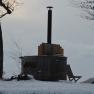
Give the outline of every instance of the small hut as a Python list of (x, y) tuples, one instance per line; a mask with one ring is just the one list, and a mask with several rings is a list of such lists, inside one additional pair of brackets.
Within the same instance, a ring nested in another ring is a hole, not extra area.
[(40, 80), (47, 80), (45, 81), (50, 80), (52, 81), (57, 80), (64, 80), (68, 79), (66, 77), (66, 69), (67, 61), (67, 57), (64, 56), (64, 49), (58, 44), (52, 44), (51, 41), (52, 25), (52, 7), (47, 7), (48, 9), (48, 26), (47, 39), (47, 43), (43, 43), (38, 46), (38, 55), (36, 56), (25, 56), (21, 57), (22, 63), (21, 62), (22, 66), (22, 73), (25, 74), (29, 74), (33, 75), (35, 79)]

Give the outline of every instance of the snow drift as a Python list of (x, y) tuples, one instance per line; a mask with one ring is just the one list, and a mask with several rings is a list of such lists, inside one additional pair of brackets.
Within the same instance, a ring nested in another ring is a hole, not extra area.
[(91, 84), (75, 83), (67, 81), (52, 82), (44, 81), (38, 81), (31, 79), (33, 80), (23, 81), (15, 81), (17, 80), (13, 81), (0, 81), (0, 94), (94, 94), (94, 85), (92, 84)]

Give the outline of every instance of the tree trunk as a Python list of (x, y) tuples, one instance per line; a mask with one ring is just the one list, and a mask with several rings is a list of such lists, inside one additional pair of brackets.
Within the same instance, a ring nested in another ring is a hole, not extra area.
[(0, 24), (0, 79), (2, 79), (3, 71), (3, 41), (2, 34), (1, 23)]

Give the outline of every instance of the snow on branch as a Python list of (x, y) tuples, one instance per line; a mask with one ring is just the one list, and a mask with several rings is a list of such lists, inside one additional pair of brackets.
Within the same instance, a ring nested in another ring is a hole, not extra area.
[(11, 14), (14, 10), (14, 8), (22, 4), (21, 1), (17, 0), (0, 0), (0, 18), (1, 18), (7, 14)]
[(80, 8), (87, 13), (84, 17), (87, 19), (92, 20), (94, 20), (94, 0), (70, 0), (73, 6)]

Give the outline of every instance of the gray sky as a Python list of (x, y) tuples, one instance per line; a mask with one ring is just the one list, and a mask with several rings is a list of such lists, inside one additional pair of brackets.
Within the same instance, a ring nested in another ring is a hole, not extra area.
[[(51, 5), (54, 7), (53, 12), (53, 43), (60, 44), (64, 49), (65, 56), (69, 57), (68, 58), (68, 64), (70, 64), (75, 75), (81, 75), (84, 77), (80, 80), (84, 80), (90, 77), (94, 77), (94, 21), (87, 20), (80, 17), (80, 16), (83, 12), (79, 9), (72, 7), (72, 6), (69, 1), (69, 0), (24, 0), (22, 1), (24, 4), (17, 8), (15, 10), (12, 14), (13, 15), (8, 15), (2, 18), (2, 26), (4, 42), (4, 46), (5, 56), (4, 60), (5, 60), (4, 64), (4, 68), (5, 74), (10, 74), (12, 75), (17, 73), (20, 69), (20, 65), (18, 58), (22, 51), (22, 55), (36, 55), (37, 53), (37, 46), (43, 42), (46, 42), (47, 24), (47, 11), (46, 6)], [(15, 59), (11, 58), (12, 55)], [(17, 45), (15, 43), (16, 40)], [(19, 47), (17, 47), (18, 44)]]

